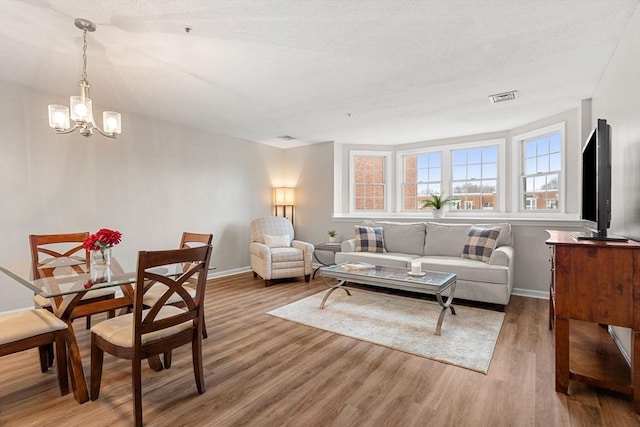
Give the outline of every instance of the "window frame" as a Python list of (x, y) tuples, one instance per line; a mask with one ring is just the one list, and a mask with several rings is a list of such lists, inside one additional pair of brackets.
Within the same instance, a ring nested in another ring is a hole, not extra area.
[[(528, 213), (536, 215), (562, 214), (566, 214), (566, 201), (567, 197), (566, 190), (566, 122), (561, 122), (535, 129), (531, 131), (512, 136), (512, 176), (517, 180), (517, 184), (513, 185), (512, 194), (512, 204), (511, 208), (512, 212), (521, 214)], [(524, 181), (525, 175), (524, 166), (524, 147), (525, 141), (555, 134), (560, 134), (560, 168), (558, 182), (558, 209), (525, 209), (526, 202), (524, 196)]]
[[(372, 214), (389, 213), (390, 201), (392, 197), (393, 190), (390, 182), (391, 172), (391, 152), (386, 150), (376, 151), (378, 150), (349, 150), (349, 168), (348, 166), (349, 182), (348, 192), (349, 212), (351, 214)], [(383, 210), (355, 210), (355, 198), (354, 165), (355, 159), (357, 156), (383, 157), (383, 171), (384, 195)]]
[(506, 205), (507, 194), (501, 190), (507, 191), (506, 180), (506, 138), (495, 138), (467, 142), (410, 149), (406, 150), (400, 150), (395, 153), (396, 167), (396, 181), (393, 185), (396, 191), (395, 214), (409, 214), (417, 212), (413, 210), (403, 210), (402, 190), (403, 168), (403, 157), (409, 155), (441, 153), (442, 168), (441, 185), (442, 191), (448, 195), (452, 195), (452, 152), (457, 150), (480, 149), (497, 145), (497, 156), (496, 201), (494, 209), (487, 210), (481, 207), (471, 210), (450, 209), (451, 213), (457, 216), (488, 215), (499, 213), (506, 213)]
[(443, 189), (445, 180), (444, 177), (446, 168), (443, 150), (439, 147), (425, 147), (422, 148), (399, 151), (395, 153), (396, 167), (396, 181), (394, 186), (396, 190), (395, 207), (395, 212), (397, 213), (408, 214), (420, 212), (420, 209), (407, 210), (403, 209), (403, 203), (404, 193), (403, 189), (404, 173), (404, 157), (407, 156), (421, 155), (440, 154), (441, 158), (441, 176), (440, 185)]

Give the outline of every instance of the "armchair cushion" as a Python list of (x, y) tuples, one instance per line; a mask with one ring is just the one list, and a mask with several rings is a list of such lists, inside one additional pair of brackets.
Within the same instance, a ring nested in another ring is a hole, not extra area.
[(284, 247), (291, 247), (290, 241), (290, 237), (288, 234), (275, 236), (265, 234), (263, 236), (266, 246), (271, 248)]

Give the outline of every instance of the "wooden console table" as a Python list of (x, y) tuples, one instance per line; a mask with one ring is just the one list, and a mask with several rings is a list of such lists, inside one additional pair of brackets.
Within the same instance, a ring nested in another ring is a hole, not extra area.
[[(570, 378), (579, 381), (632, 396), (636, 410), (640, 413), (640, 242), (625, 242), (578, 241), (567, 231), (546, 230), (551, 236), (546, 242), (551, 248), (550, 318), (549, 323), (550, 328), (555, 327), (556, 391), (567, 394)], [(632, 328), (631, 366), (629, 366), (608, 333), (608, 325)]]

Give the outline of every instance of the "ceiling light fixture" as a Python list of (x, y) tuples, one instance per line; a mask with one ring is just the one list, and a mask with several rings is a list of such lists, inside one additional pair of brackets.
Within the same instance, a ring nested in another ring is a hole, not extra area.
[[(94, 120), (92, 110), (92, 103), (89, 92), (91, 86), (87, 80), (86, 66), (87, 62), (86, 52), (87, 50), (87, 41), (86, 39), (87, 31), (92, 32), (96, 31), (96, 25), (88, 20), (79, 18), (75, 20), (75, 26), (83, 31), (83, 55), (82, 53), (83, 65), (81, 79), (78, 83), (80, 88), (80, 96), (70, 96), (70, 108), (62, 105), (48, 105), (49, 119), (49, 126), (54, 129), (57, 133), (62, 134), (70, 133), (79, 128), (81, 134), (86, 137), (93, 135), (94, 129), (104, 136), (114, 138), (121, 133), (121, 114), (113, 111), (103, 111), (103, 130), (97, 127)], [(70, 124), (70, 117), (75, 123), (72, 128)]]

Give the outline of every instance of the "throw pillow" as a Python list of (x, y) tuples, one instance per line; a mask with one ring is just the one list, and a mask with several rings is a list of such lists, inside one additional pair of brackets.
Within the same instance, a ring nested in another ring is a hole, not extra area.
[(373, 227), (359, 226), (355, 226), (355, 252), (368, 252), (381, 253), (385, 252), (383, 236), (383, 227)]
[(290, 247), (290, 239), (289, 235), (280, 235), (276, 236), (268, 235), (263, 235), (264, 241), (265, 241), (265, 245), (271, 248), (282, 247)]
[(484, 262), (488, 262), (492, 252), (496, 246), (497, 240), (502, 227), (486, 228), (472, 226), (469, 231), (463, 251), (462, 256), (464, 258), (479, 260)]

